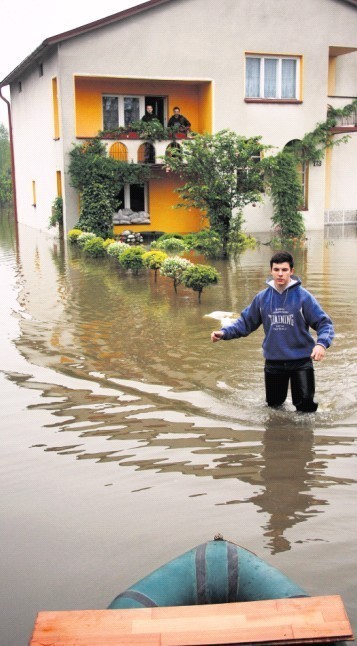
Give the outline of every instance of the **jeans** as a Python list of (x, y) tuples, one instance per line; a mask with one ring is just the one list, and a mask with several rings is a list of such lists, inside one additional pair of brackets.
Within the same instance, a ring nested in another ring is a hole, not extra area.
[(311, 357), (297, 360), (281, 361), (266, 360), (264, 369), (265, 377), (266, 399), (268, 406), (275, 407), (282, 405), (285, 401), (287, 396), (289, 381), (291, 385), (292, 400), (298, 412), (315, 412), (319, 406), (314, 400), (315, 384), (313, 364)]

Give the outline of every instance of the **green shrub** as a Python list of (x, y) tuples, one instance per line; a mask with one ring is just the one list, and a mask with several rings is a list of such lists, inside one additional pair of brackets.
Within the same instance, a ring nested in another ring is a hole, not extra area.
[(74, 244), (78, 242), (78, 238), (83, 232), (82, 230), (75, 228), (69, 231), (67, 236), (70, 243)]
[(185, 251), (187, 248), (185, 243), (183, 239), (178, 238), (174, 237), (169, 237), (162, 240), (158, 239), (152, 247), (158, 250), (173, 251)]
[(97, 182), (94, 182), (84, 187), (82, 192), (81, 201), (81, 210), (78, 225), (84, 230), (94, 232), (96, 236), (105, 238), (111, 236), (113, 232), (113, 215), (115, 208), (114, 189), (111, 190), (106, 186)]
[(84, 252), (89, 255), (93, 257), (103, 257), (106, 253), (104, 245), (104, 241), (103, 238), (98, 236), (98, 237), (91, 238), (87, 239), (83, 247)]
[(196, 233), (187, 234), (185, 237), (185, 241), (187, 248), (196, 250), (205, 255), (212, 258), (219, 258), (223, 253), (223, 249), (220, 237), (213, 229), (203, 229)]
[(136, 276), (139, 270), (144, 267), (143, 258), (145, 251), (144, 247), (137, 246), (133, 246), (123, 251), (119, 257), (119, 261), (121, 265), (124, 269), (131, 269)]
[(83, 232), (81, 232), (77, 239), (77, 244), (78, 242), (79, 246), (83, 248), (88, 239), (92, 239), (96, 237), (94, 233), (85, 231)]
[(106, 250), (107, 248), (107, 247), (111, 244), (115, 242), (115, 239), (111, 238), (106, 238), (104, 241), (104, 246)]
[(108, 245), (106, 249), (108, 255), (117, 259), (118, 260), (123, 252), (131, 247), (129, 246), (131, 245), (122, 242), (116, 241), (115, 241)]
[(157, 250), (150, 250), (152, 251), (145, 252), (143, 256), (143, 261), (144, 265), (155, 272), (155, 282), (157, 279), (157, 272), (161, 267), (164, 261), (167, 257), (167, 254), (165, 252)]
[(175, 292), (177, 292), (177, 285), (180, 284), (183, 272), (190, 266), (193, 264), (189, 260), (176, 256), (166, 258), (163, 262), (160, 269), (160, 273), (164, 276), (171, 278), (173, 281)]
[(52, 211), (49, 222), (49, 228), (56, 226), (57, 224), (61, 226), (63, 225), (63, 199), (61, 196), (57, 196), (53, 202), (52, 207)]
[(201, 295), (203, 288), (217, 283), (219, 278), (219, 274), (217, 270), (210, 266), (198, 264), (193, 264), (184, 270), (181, 279), (182, 284), (186, 287), (198, 292), (198, 299), (200, 302)]

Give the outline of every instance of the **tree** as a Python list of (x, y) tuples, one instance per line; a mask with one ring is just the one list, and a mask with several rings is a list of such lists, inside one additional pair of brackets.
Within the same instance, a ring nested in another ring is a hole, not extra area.
[(12, 195), (11, 163), (10, 154), (10, 147), (8, 135), (8, 131), (3, 124), (0, 124), (0, 204), (2, 207), (11, 203)]
[(208, 219), (211, 227), (219, 236), (222, 246), (223, 255), (227, 256), (227, 250), (233, 218), (235, 222), (235, 230), (240, 231), (243, 223), (242, 208), (252, 202), (261, 201), (262, 175), (260, 156), (265, 147), (260, 142), (260, 137), (245, 138), (227, 129), (214, 134), (195, 135), (192, 139), (183, 140), (180, 148), (170, 148), (170, 154), (166, 158), (166, 165), (169, 170), (176, 172), (185, 182), (183, 187), (176, 189), (183, 201), (178, 206), (192, 207), (197, 208), (204, 212)]
[(184, 270), (181, 281), (185, 287), (191, 288), (194, 291), (198, 291), (198, 300), (200, 303), (203, 288), (217, 283), (219, 279), (219, 272), (213, 267), (200, 264), (190, 266)]

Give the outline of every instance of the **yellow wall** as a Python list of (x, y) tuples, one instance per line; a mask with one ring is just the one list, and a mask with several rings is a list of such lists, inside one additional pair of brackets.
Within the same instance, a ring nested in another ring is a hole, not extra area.
[(333, 57), (331, 56), (329, 57), (328, 78), (328, 95), (331, 96), (335, 94), (336, 78), (336, 63), (337, 57)]
[(175, 175), (161, 170), (157, 172), (157, 177), (150, 180), (149, 185), (149, 209), (151, 225), (122, 225), (114, 227), (114, 233), (117, 234), (128, 228), (134, 231), (157, 231), (183, 233), (199, 231), (205, 225), (205, 219), (200, 211), (196, 209), (175, 209), (171, 206), (179, 202), (179, 195), (173, 190), (182, 184)]
[(53, 109), (54, 131), (54, 138), (59, 140), (60, 134), (59, 117), (58, 94), (58, 90), (57, 79), (55, 76), (52, 80), (52, 87)]
[(130, 79), (116, 79), (75, 77), (76, 132), (76, 137), (92, 137), (97, 135), (98, 131), (102, 129), (102, 94), (111, 94), (161, 95), (167, 97), (168, 118), (173, 112), (173, 108), (177, 105), (181, 108), (181, 112), (190, 120), (192, 131), (201, 132), (205, 131), (212, 132), (212, 99), (210, 82), (191, 82), (157, 81)]

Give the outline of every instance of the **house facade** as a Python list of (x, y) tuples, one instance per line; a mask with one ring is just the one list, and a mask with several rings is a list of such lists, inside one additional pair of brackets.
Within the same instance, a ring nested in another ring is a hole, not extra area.
[[(98, 135), (99, 131), (127, 125), (143, 116), (149, 102), (165, 126), (176, 105), (190, 121), (192, 132), (213, 133), (228, 128), (246, 137), (261, 135), (263, 144), (272, 146), (272, 154), (305, 135), (326, 118), (329, 104), (335, 108), (350, 104), (357, 96), (357, 0), (242, 0), (151, 0), (144, 4), (47, 39), (0, 83), (11, 87), (11, 131), (15, 170), (18, 221), (39, 229), (47, 229), (53, 201), (58, 196), (63, 196), (65, 230), (71, 229), (79, 218), (79, 196), (71, 185), (68, 173), (69, 152), (75, 144)], [(146, 215), (145, 222), (129, 224), (132, 230), (178, 232), (197, 231), (202, 225), (202, 215), (199, 211), (172, 208), (179, 199), (174, 189), (180, 185), (179, 178), (165, 172), (163, 157), (171, 140), (154, 142), (148, 159), (142, 139), (103, 139), (109, 155), (130, 162), (152, 164), (151, 178), (143, 185), (126, 185), (121, 196), (122, 208)], [(325, 222), (357, 221), (357, 121), (355, 114), (341, 122), (331, 136), (350, 135), (348, 142), (329, 150), (320, 166), (301, 166), (299, 170), (304, 190), (304, 218), (308, 230), (323, 228)], [(260, 205), (245, 207), (245, 230), (252, 232), (270, 231), (272, 208), (268, 195)], [(116, 218), (115, 233), (129, 226)]]

